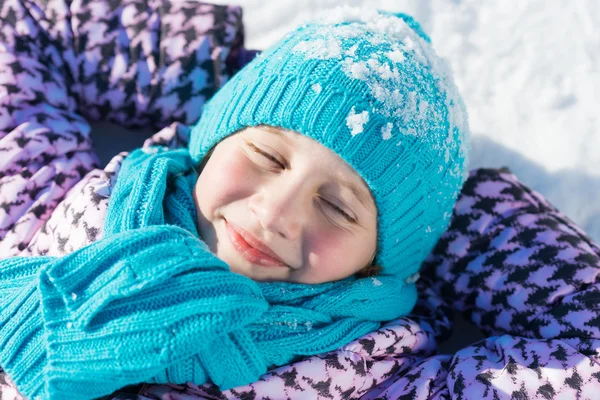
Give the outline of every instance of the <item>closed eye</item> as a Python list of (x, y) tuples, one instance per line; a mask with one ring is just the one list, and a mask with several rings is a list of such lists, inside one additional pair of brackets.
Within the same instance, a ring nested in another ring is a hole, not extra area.
[(275, 164), (282, 169), (286, 169), (286, 166), (280, 161), (275, 157), (269, 153), (262, 150), (250, 142), (247, 142), (248, 146), (250, 146), (254, 152), (269, 160), (270, 161)]
[(357, 222), (357, 220), (346, 212), (341, 208), (335, 204), (323, 198), (320, 199), (329, 207), (346, 219), (348, 222), (355, 223)]

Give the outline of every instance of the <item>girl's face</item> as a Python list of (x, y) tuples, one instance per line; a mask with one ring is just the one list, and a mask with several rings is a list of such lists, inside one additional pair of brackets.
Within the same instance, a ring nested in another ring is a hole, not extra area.
[(194, 199), (198, 212), (199, 234), (213, 252), (228, 264), (231, 270), (257, 281), (283, 281), (312, 284), (338, 280), (353, 275), (371, 262), (376, 251), (377, 235), (377, 210), (369, 188), (360, 176), (339, 156), (316, 141), (299, 133), (265, 126), (246, 129), (225, 139), (219, 143), (199, 176), (194, 192)]

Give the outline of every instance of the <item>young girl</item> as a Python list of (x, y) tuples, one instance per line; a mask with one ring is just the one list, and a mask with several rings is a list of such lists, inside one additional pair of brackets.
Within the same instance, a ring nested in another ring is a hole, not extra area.
[[(3, 255), (46, 255), (4, 259), (1, 266), (0, 364), (28, 397), (93, 398), (137, 382), (186, 382), (199, 394), (198, 384), (210, 382), (225, 390), (221, 395), (207, 385), (206, 397), (307, 397), (346, 398), (408, 395), (421, 398), (478, 393), (482, 387), (497, 397), (505, 392), (488, 389), (499, 379), (488, 369), (501, 361), (490, 349), (497, 348), (510, 354), (510, 379), (501, 388), (524, 385), (513, 372), (530, 361), (518, 357), (526, 346), (537, 360), (577, 358), (559, 341), (530, 342), (491, 339), (459, 357), (435, 356), (435, 337), (446, 328), (445, 306), (432, 302), (435, 318), (403, 318), (414, 306), (419, 266), (445, 229), (464, 176), (466, 129), (462, 105), (442, 64), (431, 51), (426, 37), (410, 18), (363, 11), (338, 14), (296, 30), (241, 71), (215, 95), (194, 127), (171, 126), (151, 140), (159, 145), (163, 134), (173, 133), (170, 143), (190, 146), (148, 147), (117, 158), (101, 173), (92, 172), (75, 187), (33, 238), (30, 220), (48, 218), (41, 206), (56, 207), (49, 196), (76, 179), (87, 145), (77, 140), (81, 121), (71, 116), (55, 123), (64, 111), (51, 113), (51, 107), (24, 109), (13, 93), (8, 138), (27, 151), (7, 153), (10, 164), (2, 170), (10, 189), (26, 181), (16, 201), (2, 203), (10, 218), (3, 226)], [(484, 172), (475, 176), (458, 210), (457, 226), (439, 245), (450, 256), (436, 264), (441, 278), (424, 290), (430, 301), (433, 286), (455, 295), (459, 310), (476, 301), (476, 307), (503, 306), (501, 288), (485, 287), (489, 277), (501, 279), (506, 266), (522, 262), (504, 256), (503, 261), (467, 264), (453, 258), (489, 243), (499, 247), (508, 240), (483, 240), (477, 235), (502, 209), (508, 219), (507, 205), (501, 202), (486, 215), (480, 212), (492, 199), (478, 200), (480, 191), (496, 192), (494, 200), (520, 195), (516, 184), (504, 173), (491, 181)], [(90, 49), (79, 69), (61, 65), (51, 50), (47, 51), (59, 71), (71, 71), (79, 79), (74, 91), (92, 103), (97, 96), (119, 97), (119, 91), (96, 92), (85, 85), (94, 81), (93, 55), (101, 45), (77, 40)], [(102, 22), (109, 13), (99, 1), (83, 11), (76, 6), (66, 14), (80, 22), (68, 24), (85, 31), (96, 14)], [(18, 28), (13, 51), (21, 57), (38, 54)], [(32, 62), (17, 63), (9, 58), (1, 62), (22, 78), (18, 66), (33, 76), (43, 67)], [(540, 294), (533, 294), (524, 315), (539, 314)], [(139, 27), (138, 13), (128, 8), (114, 12)], [(593, 369), (577, 365), (577, 381), (591, 382)], [(589, 262), (582, 245), (577, 251), (555, 253)], [(481, 319), (500, 326), (513, 317), (494, 318), (495, 309)], [(532, 365), (543, 394), (549, 390), (539, 366)], [(513, 300), (508, 300), (515, 323), (524, 320)], [(47, 99), (50, 104), (70, 104), (55, 93)], [(35, 8), (14, 20), (40, 17)], [(40, 120), (16, 126), (31, 114)], [(56, 154), (50, 155), (45, 140), (52, 141)], [(134, 54), (138, 36), (124, 54)], [(183, 76), (199, 76), (193, 65)], [(59, 139), (44, 127), (64, 132)], [(57, 46), (71, 64), (66, 46)], [(160, 93), (169, 97), (170, 81)], [(154, 92), (141, 85), (140, 95)], [(14, 173), (9, 165), (26, 165)], [(575, 372), (563, 366), (565, 378)], [(510, 276), (502, 283), (512, 290)], [(13, 225), (12, 215), (23, 215)], [(381, 321), (395, 321), (380, 328)], [(122, 108), (119, 119), (130, 111)], [(582, 272), (585, 281), (594, 278)]]

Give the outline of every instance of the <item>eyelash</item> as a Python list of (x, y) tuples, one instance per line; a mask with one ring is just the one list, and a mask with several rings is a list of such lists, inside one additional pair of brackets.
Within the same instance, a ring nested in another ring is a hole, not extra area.
[(254, 145), (250, 143), (248, 143), (255, 153), (257, 153), (274, 163), (278, 165), (281, 169), (286, 169), (286, 166), (277, 159), (270, 154), (266, 152), (263, 151)]
[[(248, 141), (247, 143), (252, 149), (256, 153), (262, 156), (272, 162), (276, 164), (282, 169), (287, 168), (279, 160), (268, 153), (263, 151)], [(332, 209), (348, 221), (348, 222), (355, 223), (358, 221), (354, 218), (339, 207), (333, 203), (328, 201), (323, 198), (320, 198), (326, 205)]]
[(342, 209), (336, 205), (322, 198), (321, 199), (322, 201), (326, 203), (329, 207), (333, 209), (350, 223), (356, 223), (357, 221), (351, 216)]

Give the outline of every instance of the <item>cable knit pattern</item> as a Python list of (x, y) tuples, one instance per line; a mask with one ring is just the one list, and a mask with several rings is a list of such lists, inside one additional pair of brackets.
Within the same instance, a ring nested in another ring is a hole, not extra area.
[[(2, 261), (1, 267), (19, 275), (36, 268), (40, 272), (31, 276), (25, 290), (10, 295), (3, 286), (11, 277), (2, 275), (1, 291), (9, 306), (3, 310), (0, 335), (5, 345), (0, 352), (0, 361), (22, 392), (30, 398), (93, 398), (110, 393), (119, 388), (140, 381), (149, 381), (171, 364), (195, 353), (199, 359), (212, 359), (211, 342), (218, 336), (220, 341), (238, 343), (233, 332), (245, 322), (260, 317), (267, 304), (239, 277), (229, 273), (228, 268), (198, 244), (198, 240), (183, 230), (158, 226), (126, 233), (102, 240), (58, 260), (47, 258), (13, 258)], [(196, 380), (207, 379), (215, 365), (202, 363), (204, 370), (186, 378)], [(257, 364), (248, 363), (243, 371), (251, 382), (263, 370), (251, 367)], [(227, 386), (230, 376), (214, 373), (215, 381)], [(257, 355), (249, 351), (252, 347), (245, 344), (238, 350), (246, 357)], [(222, 307), (202, 308), (217, 301)], [(163, 256), (159, 261), (153, 251), (160, 251)], [(201, 334), (207, 340), (197, 340)]]

